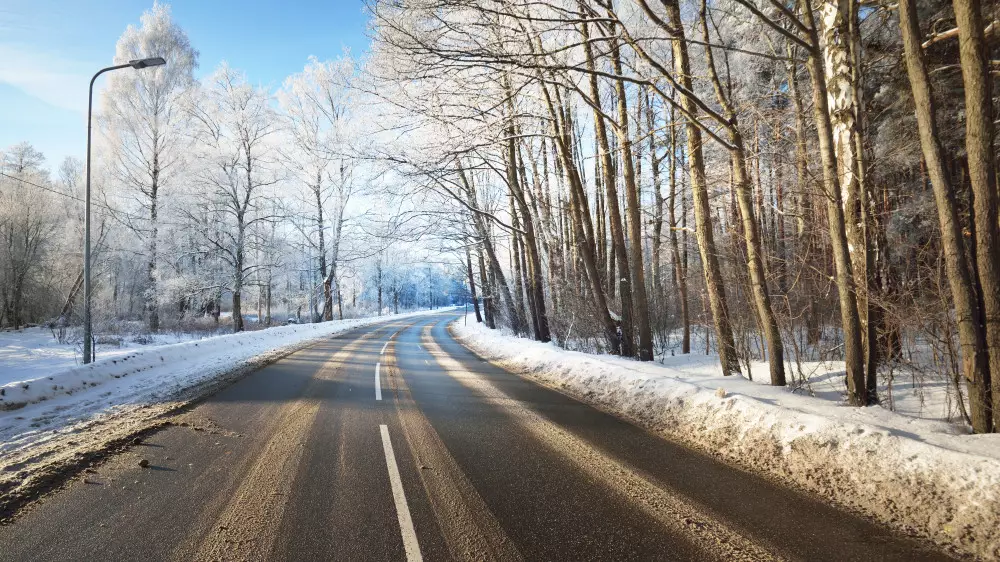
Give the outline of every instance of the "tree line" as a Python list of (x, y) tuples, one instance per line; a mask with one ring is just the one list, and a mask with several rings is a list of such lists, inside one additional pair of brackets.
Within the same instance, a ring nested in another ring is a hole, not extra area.
[[(134, 332), (141, 337), (163, 331), (220, 330), (238, 331), (292, 321), (307, 322), (449, 304), (462, 293), (452, 285), (453, 271), (442, 264), (427, 265), (418, 248), (407, 253), (406, 237), (389, 237), (397, 229), (376, 206), (381, 186), (391, 181), (377, 165), (358, 157), (360, 94), (352, 87), (358, 64), (348, 56), (324, 62), (315, 58), (273, 90), (251, 84), (244, 73), (223, 63), (201, 81), (195, 78), (199, 55), (165, 4), (156, 3), (136, 25), (127, 28), (116, 45), (115, 62), (160, 55), (168, 61), (162, 68), (111, 72), (96, 98), (93, 172), (94, 308), (98, 336)], [(53, 177), (43, 154), (26, 141), (0, 151), (0, 328), (14, 329), (47, 322), (62, 331), (81, 322), (83, 283), (82, 251), (85, 164), (68, 156)]]
[(995, 7), (976, 0), (875, 2), (844, 0), (547, 0), (531, 2), (488, 0), (370, 0), (373, 37), (363, 89), (383, 101), (382, 130), (407, 133), (404, 140), (372, 149), (409, 180), (456, 257), (464, 263), (468, 286), (483, 302), (482, 321), (537, 339), (649, 361), (668, 352), (691, 353), (697, 341), (718, 354), (723, 373), (749, 375), (752, 360), (767, 361), (771, 385), (804, 384), (801, 363), (813, 359), (843, 360), (846, 399), (854, 406), (891, 403), (891, 380), (900, 365), (931, 370), (954, 394), (960, 415), (980, 434), (1000, 428), (1000, 373), (1000, 230), (993, 135)]

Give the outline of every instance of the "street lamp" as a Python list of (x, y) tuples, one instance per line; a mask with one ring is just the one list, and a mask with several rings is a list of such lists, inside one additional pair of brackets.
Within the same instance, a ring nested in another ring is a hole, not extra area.
[(99, 76), (106, 72), (128, 67), (139, 69), (163, 65), (167, 62), (161, 57), (148, 58), (132, 60), (125, 64), (112, 66), (101, 69), (95, 74), (90, 82), (88, 106), (87, 157), (86, 191), (85, 228), (84, 259), (84, 285), (85, 297), (83, 361), (86, 365), (91, 362), (93, 355), (91, 301), (91, 270), (90, 266), (91, 244), (91, 125), (93, 90), (94, 83)]

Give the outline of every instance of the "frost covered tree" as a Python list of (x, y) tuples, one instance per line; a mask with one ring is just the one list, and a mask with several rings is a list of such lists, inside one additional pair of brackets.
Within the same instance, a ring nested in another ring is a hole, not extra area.
[(223, 63), (196, 96), (190, 108), (196, 140), (197, 182), (202, 188), (196, 207), (185, 211), (203, 237), (201, 253), (217, 257), (229, 267), (229, 273), (218, 285), (232, 293), (233, 328), (236, 333), (244, 329), (242, 298), (244, 289), (263, 264), (252, 262), (251, 251), (259, 241), (251, 235), (259, 225), (276, 219), (273, 190), (282, 178), (274, 139), (279, 129), (278, 117), (271, 105), (271, 96), (264, 90), (250, 85), (243, 74)]
[[(723, 373), (750, 375), (751, 359), (768, 361), (772, 384), (805, 384), (800, 359), (836, 356), (846, 362), (845, 397), (852, 405), (892, 404), (892, 373), (901, 365), (920, 370), (928, 366), (903, 354), (933, 348), (933, 369), (955, 395), (958, 413), (979, 433), (994, 430), (1000, 409), (996, 346), (997, 226), (993, 106), (997, 103), (988, 61), (998, 55), (988, 8), (973, 0), (891, 7), (844, 0), (780, 3), (761, 0), (483, 1), (375, 1), (369, 4), (375, 31), (367, 89), (383, 101), (383, 129), (406, 140), (379, 148), (379, 156), (406, 179), (408, 192), (444, 239), (461, 238), (465, 276), (484, 298), (483, 320), (526, 333), (543, 311), (559, 344), (648, 358), (647, 322), (657, 356), (681, 339), (680, 352), (691, 352), (695, 328), (703, 328), (704, 352), (717, 352)], [(946, 278), (955, 299), (937, 299)], [(927, 222), (936, 204), (940, 221)]]
[(2, 162), (4, 171), (16, 175), (29, 173), (42, 174), (46, 173), (42, 167), (45, 162), (45, 156), (30, 143), (25, 141), (12, 146), (3, 152)]
[(345, 57), (334, 61), (320, 61), (312, 57), (302, 72), (287, 78), (278, 94), (292, 140), (292, 146), (286, 155), (286, 160), (295, 177), (306, 189), (308, 196), (304, 202), (311, 219), (306, 238), (313, 244), (319, 258), (318, 267), (323, 286), (322, 319), (333, 319), (333, 297), (339, 290), (336, 285), (346, 208), (355, 190), (355, 161), (352, 154), (350, 126), (356, 98), (350, 89), (354, 68), (353, 60)]
[(0, 306), (0, 326), (18, 329), (26, 322), (24, 312), (26, 299), (36, 298), (37, 285), (41, 280), (38, 276), (43, 270), (45, 254), (52, 245), (51, 235), (57, 226), (52, 210), (52, 195), (45, 191), (40, 192), (30, 184), (43, 185), (48, 183), (48, 174), (42, 167), (45, 161), (44, 155), (27, 142), (22, 142), (4, 151), (1, 169), (5, 175), (0, 177)]
[(109, 75), (107, 88), (102, 97), (102, 121), (110, 153), (108, 158), (120, 187), (120, 196), (129, 212), (122, 219), (145, 244), (146, 272), (145, 306), (148, 329), (155, 332), (159, 329), (159, 220), (163, 212), (164, 194), (174, 187), (183, 167), (188, 137), (189, 116), (184, 101), (194, 83), (193, 71), (197, 66), (198, 53), (191, 45), (185, 32), (172, 20), (168, 6), (155, 1), (153, 7), (143, 14), (139, 26), (130, 25), (116, 44), (115, 64), (121, 64), (131, 60), (157, 56), (166, 59), (166, 65), (138, 72), (117, 72)]

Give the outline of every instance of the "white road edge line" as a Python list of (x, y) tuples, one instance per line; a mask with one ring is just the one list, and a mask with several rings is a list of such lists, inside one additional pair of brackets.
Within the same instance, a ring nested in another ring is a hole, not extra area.
[(375, 375), (375, 396), (378, 401), (382, 400), (381, 384), (380, 377), (380, 362), (376, 364)]
[(390, 337), (384, 344), (382, 348), (381, 347), (380, 355), (384, 354), (388, 344), (401, 330), (397, 330), (397, 331), (393, 333)]
[(394, 455), (387, 425), (380, 425), (381, 436), (388, 469), (389, 476), (406, 558), (408, 562), (422, 562), (421, 553), (402, 485), (401, 479)]

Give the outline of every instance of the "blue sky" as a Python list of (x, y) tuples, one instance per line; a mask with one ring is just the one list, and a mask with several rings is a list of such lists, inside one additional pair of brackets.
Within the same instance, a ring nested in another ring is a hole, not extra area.
[[(27, 139), (45, 154), (49, 168), (55, 171), (65, 156), (83, 157), (85, 153), (87, 87), (93, 72), (112, 62), (116, 41), (129, 23), (138, 24), (142, 12), (150, 8), (153, 0), (0, 0), (0, 149)], [(175, 21), (186, 31), (193, 46), (200, 52), (198, 78), (210, 74), (222, 60), (245, 72), (251, 81), (273, 89), (287, 76), (302, 69), (310, 55), (323, 59), (338, 57), (346, 47), (355, 55), (361, 55), (368, 45), (362, 0), (289, 0), (281, 3), (262, 0), (177, 0), (170, 3)]]

